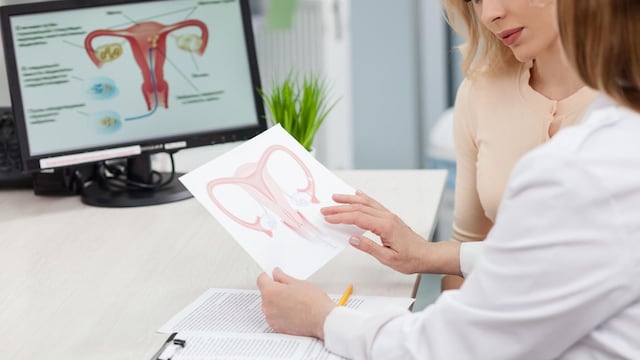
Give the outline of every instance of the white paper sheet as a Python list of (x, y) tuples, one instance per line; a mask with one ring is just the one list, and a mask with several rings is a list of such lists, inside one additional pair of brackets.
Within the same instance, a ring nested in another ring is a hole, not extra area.
[[(258, 290), (246, 290), (213, 288), (208, 290), (177, 314), (159, 329), (159, 332), (169, 334), (175, 332), (221, 332), (244, 333), (274, 333), (266, 321), (261, 309), (261, 298)], [(381, 312), (388, 307), (397, 307), (408, 308), (415, 299), (411, 298), (366, 296), (358, 296), (352, 295), (345, 306), (369, 313)], [(340, 299), (341, 295), (329, 295), (336, 302)]]
[(320, 213), (319, 208), (334, 204), (330, 197), (335, 193), (355, 193), (354, 189), (332, 173), (320, 163), (278, 124), (239, 146), (181, 177), (181, 181), (194, 196), (223, 226), (269, 275), (277, 265), (287, 273), (297, 278), (306, 279), (344, 249), (350, 236), (354, 234), (363, 234), (362, 230), (354, 226), (332, 225), (325, 222)]
[(275, 334), (244, 334), (222, 333), (180, 333), (178, 337), (186, 342), (186, 346), (175, 353), (171, 360), (234, 359), (268, 359), (272, 360), (285, 359), (323, 360), (344, 359), (344, 358), (331, 353), (325, 349), (322, 342), (314, 338)]

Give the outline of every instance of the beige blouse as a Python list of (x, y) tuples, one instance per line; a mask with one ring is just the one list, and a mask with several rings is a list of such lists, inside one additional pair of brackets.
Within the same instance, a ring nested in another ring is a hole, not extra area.
[(573, 125), (579, 122), (596, 95), (595, 90), (585, 87), (561, 101), (549, 100), (529, 86), (531, 63), (526, 63), (517, 68), (503, 74), (465, 79), (458, 90), (454, 113), (454, 139), (456, 151), (457, 167), (455, 193), (453, 239), (461, 241), (484, 240), (495, 220), (497, 209), (502, 197), (508, 178), (514, 165), (526, 152), (545, 142), (562, 127)]

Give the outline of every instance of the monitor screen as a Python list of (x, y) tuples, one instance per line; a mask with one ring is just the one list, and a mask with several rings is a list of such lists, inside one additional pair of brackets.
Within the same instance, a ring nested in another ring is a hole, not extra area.
[(7, 6), (1, 9), (1, 21), (10, 93), (25, 169), (32, 170), (55, 168), (164, 151), (173, 152), (180, 149), (249, 138), (266, 128), (263, 105), (258, 90), (260, 86), (248, 0), (63, 0)]

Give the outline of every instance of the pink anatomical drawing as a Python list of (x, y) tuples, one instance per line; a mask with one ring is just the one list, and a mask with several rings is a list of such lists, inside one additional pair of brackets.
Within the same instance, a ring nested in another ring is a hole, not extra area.
[(330, 224), (324, 221), (320, 208), (337, 204), (331, 198), (332, 194), (353, 194), (356, 190), (325, 167), (307, 151), (285, 130), (279, 125), (275, 125), (241, 145), (215, 158), (179, 178), (193, 195), (248, 253), (252, 256), (265, 272), (271, 273), (276, 266), (293, 276), (304, 280), (347, 247), (349, 237), (365, 232), (361, 229), (352, 225)]
[[(328, 241), (325, 234), (305, 217), (300, 208), (319, 203), (316, 193), (314, 177), (307, 166), (296, 154), (286, 147), (281, 145), (271, 145), (263, 153), (258, 161), (245, 163), (237, 167), (234, 176), (219, 178), (209, 181), (206, 186), (208, 195), (213, 204), (229, 218), (245, 227), (262, 233), (269, 238), (273, 238), (273, 231), (280, 222), (300, 237), (312, 242), (334, 247), (335, 245)], [(303, 187), (294, 189), (285, 189), (279, 180), (270, 174), (267, 164), (273, 159), (273, 155), (280, 152), (293, 159), (300, 171), (304, 173), (306, 183)], [(223, 186), (237, 186), (244, 190), (263, 210), (262, 214), (244, 215), (253, 219), (246, 220), (242, 218), (240, 214), (234, 214), (221, 202), (216, 194), (216, 190), (222, 191)]]
[(127, 40), (133, 53), (136, 62), (142, 73), (143, 81), (141, 88), (149, 113), (138, 117), (126, 119), (133, 120), (151, 115), (160, 106), (168, 108), (169, 85), (165, 79), (163, 70), (166, 58), (167, 48), (166, 44), (167, 38), (171, 32), (187, 27), (197, 27), (200, 31), (200, 35), (188, 34), (176, 37), (177, 47), (182, 50), (203, 55), (208, 43), (209, 34), (206, 25), (198, 20), (191, 19), (167, 25), (151, 21), (138, 23), (127, 28), (115, 30), (109, 29), (101, 29), (90, 32), (86, 37), (84, 41), (85, 50), (92, 61), (97, 67), (101, 67), (105, 63), (117, 60), (124, 53), (120, 43), (109, 43), (94, 48), (93, 43), (94, 39), (101, 36), (110, 36), (121, 37)]

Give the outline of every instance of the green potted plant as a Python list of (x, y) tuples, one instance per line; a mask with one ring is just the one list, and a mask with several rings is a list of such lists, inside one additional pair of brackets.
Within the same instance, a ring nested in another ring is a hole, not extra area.
[(261, 90), (260, 93), (269, 111), (268, 119), (272, 125), (279, 124), (301, 144), (307, 151), (312, 151), (314, 139), (318, 130), (329, 113), (336, 104), (337, 100), (330, 103), (326, 81), (315, 75), (306, 75), (300, 84), (296, 77), (290, 74), (281, 84), (274, 83), (268, 93)]

